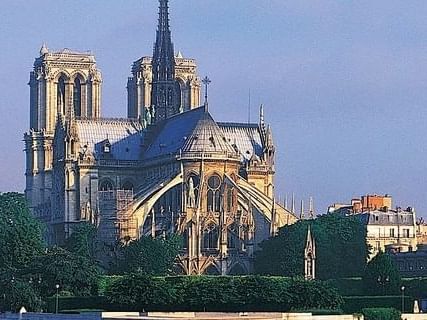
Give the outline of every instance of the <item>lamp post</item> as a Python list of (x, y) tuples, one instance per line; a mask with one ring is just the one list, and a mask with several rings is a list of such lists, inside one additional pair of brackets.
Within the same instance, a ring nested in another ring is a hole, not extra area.
[(59, 297), (59, 284), (57, 284), (55, 285), (56, 289), (56, 298), (55, 311), (56, 315), (58, 313)]
[(382, 287), (382, 294), (385, 295), (385, 287), (390, 281), (390, 279), (388, 275), (387, 276), (381, 275), (379, 275), (377, 280), (378, 284), (380, 284)]
[(402, 295), (401, 293), (402, 302), (401, 300), (402, 305), (401, 307), (402, 315), (404, 312), (404, 296), (405, 286), (401, 286), (401, 291)]

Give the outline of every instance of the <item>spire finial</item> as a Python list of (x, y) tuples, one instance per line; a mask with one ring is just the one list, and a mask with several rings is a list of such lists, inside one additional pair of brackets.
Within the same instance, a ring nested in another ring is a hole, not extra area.
[(209, 76), (204, 76), (206, 77), (202, 79), (202, 82), (205, 86), (205, 99), (204, 104), (205, 110), (207, 113), (208, 109), (208, 87), (211, 82), (211, 80), (207, 77)]
[(291, 208), (291, 212), (294, 213), (295, 213), (295, 193), (292, 193), (292, 201), (291, 199), (292, 203), (291, 206), (292, 206)]
[(304, 219), (305, 215), (304, 214), (304, 200), (301, 200), (300, 211), (300, 219)]
[(264, 111), (264, 107), (262, 103), (260, 106), (260, 111), (259, 118), (260, 116), (259, 122), (260, 120), (260, 125), (261, 129), (265, 129)]
[(309, 201), (309, 211), (310, 219), (314, 219), (314, 204), (313, 197), (310, 196)]
[(43, 55), (48, 53), (48, 49), (46, 43), (44, 42), (41, 47), (40, 52), (40, 56), (44, 56)]

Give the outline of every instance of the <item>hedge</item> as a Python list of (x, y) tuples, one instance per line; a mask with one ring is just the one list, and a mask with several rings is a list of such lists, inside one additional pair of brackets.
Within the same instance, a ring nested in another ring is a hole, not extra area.
[[(379, 307), (384, 308), (394, 308), (401, 311), (402, 296), (353, 296), (351, 297), (343, 297), (344, 301), (344, 305), (342, 307), (345, 313), (356, 313), (360, 312), (363, 308), (375, 308)], [(412, 311), (414, 303), (414, 297), (404, 296), (404, 307), (406, 311)]]
[(209, 311), (216, 312), (247, 311), (284, 312), (292, 310), (323, 309), (339, 309), (343, 301), (335, 289), (320, 281), (293, 280), (277, 277), (246, 276), (238, 277), (216, 276), (211, 277), (207, 276), (155, 277), (150, 278), (143, 275), (132, 274), (113, 282), (106, 292), (107, 299), (112, 303), (120, 306), (123, 310), (146, 311)]
[(365, 308), (361, 310), (365, 320), (400, 320), (401, 318), (401, 313), (397, 310), (393, 308)]
[[(338, 279), (333, 279), (325, 281), (330, 285), (336, 288), (342, 296), (364, 296), (369, 295), (365, 290), (363, 282), (361, 278), (342, 278)], [(427, 278), (403, 278), (402, 283), (405, 287), (405, 295), (412, 296), (418, 298), (427, 298)]]
[[(105, 296), (89, 296), (77, 297), (73, 296), (69, 297), (61, 297), (61, 295), (58, 299), (58, 311), (70, 310), (93, 309), (99, 310), (118, 311), (120, 306), (116, 306), (108, 301)], [(55, 312), (56, 304), (56, 297), (51, 297), (46, 299), (46, 305), (47, 309), (46, 311), (51, 313)]]

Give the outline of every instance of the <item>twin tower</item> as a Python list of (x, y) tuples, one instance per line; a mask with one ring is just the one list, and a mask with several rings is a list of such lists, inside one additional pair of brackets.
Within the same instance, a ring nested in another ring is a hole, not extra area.
[[(101, 117), (101, 90), (102, 78), (93, 55), (89, 53), (74, 52), (67, 49), (55, 52), (42, 45), (39, 57), (35, 59), (34, 68), (30, 75), (30, 130), (24, 135), (26, 158), (26, 196), (35, 215), (51, 215), (50, 208), (52, 186), (53, 143), (56, 121), (73, 118), (88, 118), (95, 119)], [(169, 23), (168, 0), (160, 0), (159, 17), (155, 43), (152, 57), (142, 57), (132, 64), (132, 74), (127, 83), (128, 99), (127, 118), (139, 119), (144, 128), (177, 114), (200, 106), (200, 80), (197, 74), (196, 60), (184, 58), (179, 51), (175, 56)]]

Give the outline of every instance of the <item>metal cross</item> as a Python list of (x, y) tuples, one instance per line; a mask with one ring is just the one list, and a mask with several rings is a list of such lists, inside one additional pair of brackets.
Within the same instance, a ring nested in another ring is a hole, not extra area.
[(208, 99), (208, 87), (211, 82), (211, 81), (206, 75), (204, 79), (202, 79), (202, 82), (205, 86), (205, 104), (207, 107)]

